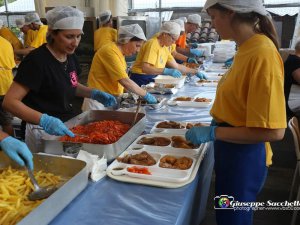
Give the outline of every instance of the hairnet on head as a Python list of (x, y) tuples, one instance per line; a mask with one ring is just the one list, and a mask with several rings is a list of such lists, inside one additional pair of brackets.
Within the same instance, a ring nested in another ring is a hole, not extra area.
[(184, 33), (185, 30), (184, 21), (180, 19), (177, 19), (173, 20), (173, 21), (180, 25), (181, 32), (182, 30)]
[(160, 29), (160, 33), (167, 33), (172, 35), (179, 36), (180, 34), (181, 29), (179, 24), (175, 22), (169, 21), (164, 23), (163, 23)]
[(187, 18), (185, 17), (179, 17), (178, 19), (182, 20), (185, 24), (187, 22)]
[(0, 19), (0, 30), (2, 28), (3, 24), (3, 20)]
[(40, 25), (42, 25), (42, 23), (39, 16), (36, 12), (32, 12), (34, 13), (27, 13), (24, 18), (25, 20), (25, 25), (30, 25), (28, 24), (34, 23)]
[(104, 11), (99, 14), (99, 19), (100, 25), (107, 24), (105, 23), (109, 22), (110, 19), (112, 14), (110, 10), (106, 10)]
[(266, 16), (270, 16), (270, 14), (268, 13), (263, 5), (262, 0), (251, 0), (247, 1), (243, 0), (207, 0), (203, 8), (205, 11), (210, 7), (218, 3), (219, 4), (225, 8), (232, 10), (239, 13), (244, 13), (255, 12), (261, 15)]
[(141, 27), (137, 24), (132, 24), (130, 25), (120, 26), (118, 30), (118, 43), (125, 44), (129, 42), (131, 38), (136, 37), (140, 39), (145, 41), (147, 40), (143, 31)]
[(20, 29), (25, 25), (25, 20), (23, 19), (16, 19), (15, 22), (17, 27)]
[(201, 16), (197, 14), (191, 14), (193, 15), (189, 15), (187, 19), (187, 22), (190, 23), (195, 24), (199, 26), (201, 26)]
[(46, 13), (46, 17), (48, 25), (49, 28), (53, 30), (62, 29), (62, 30), (73, 29), (78, 29), (82, 30), (84, 22), (84, 17), (83, 13), (79, 10), (75, 8), (68, 6), (57, 6), (51, 10)]

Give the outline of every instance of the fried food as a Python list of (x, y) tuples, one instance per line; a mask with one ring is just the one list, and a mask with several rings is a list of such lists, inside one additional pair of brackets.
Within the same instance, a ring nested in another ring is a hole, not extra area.
[(195, 102), (211, 102), (211, 99), (198, 97), (199, 98), (195, 98), (194, 101)]
[(166, 155), (160, 159), (159, 167), (173, 169), (177, 169), (184, 170), (189, 169), (192, 165), (193, 161), (191, 158), (185, 157), (180, 157), (178, 158), (170, 155)]
[(191, 97), (181, 96), (182, 97), (178, 97), (173, 100), (175, 101), (190, 101), (193, 99)]
[[(28, 200), (28, 194), (34, 190), (34, 188), (25, 170), (19, 170), (9, 167), (0, 170), (0, 224), (6, 225), (7, 224), (15, 224), (21, 220), (35, 208), (39, 206), (44, 200), (40, 200), (32, 201)], [(50, 173), (46, 173), (42, 171), (39, 171), (34, 173), (37, 181), (41, 187), (54, 186), (62, 183), (61, 177), (55, 175)]]
[(171, 140), (167, 138), (163, 137), (145, 137), (141, 138), (137, 143), (140, 144), (148, 145), (161, 146), (168, 146), (171, 142)]
[(137, 165), (150, 166), (157, 164), (156, 163), (155, 159), (148, 153), (145, 151), (142, 152), (138, 154), (131, 154), (127, 155), (124, 157), (117, 157), (117, 161), (120, 162), (128, 164), (133, 164)]
[(172, 136), (172, 147), (179, 148), (190, 149), (194, 149), (198, 147), (194, 145), (181, 136)]
[(188, 67), (189, 68), (195, 69), (199, 68), (199, 64), (195, 63), (192, 63), (184, 62), (184, 66)]
[(173, 121), (163, 121), (165, 122), (161, 122), (155, 127), (160, 128), (176, 129), (180, 129), (184, 128), (180, 123)]
[[(119, 140), (130, 128), (129, 124), (126, 124), (116, 120), (102, 120), (104, 121), (99, 121), (90, 123), (85, 125), (78, 125), (70, 129), (75, 135), (75, 137), (74, 138), (67, 136), (67, 135), (60, 138), (60, 141), (67, 142), (91, 143), (96, 144), (110, 144), (115, 142)], [(76, 136), (76, 134), (79, 134), (84, 136)]]
[(187, 129), (191, 129), (189, 128), (196, 127), (209, 126), (209, 124), (207, 123), (197, 123), (193, 124), (191, 123), (187, 123), (186, 128)]

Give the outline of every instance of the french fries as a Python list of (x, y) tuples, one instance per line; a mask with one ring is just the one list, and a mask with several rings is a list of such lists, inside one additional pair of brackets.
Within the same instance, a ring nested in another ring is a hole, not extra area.
[[(17, 170), (10, 167), (0, 170), (0, 225), (13, 225), (17, 223), (35, 208), (42, 203), (43, 200), (31, 201), (28, 200), (28, 194), (32, 192), (34, 188), (25, 170)], [(35, 175), (35, 177), (41, 187), (57, 185), (62, 181), (61, 177), (55, 175), (50, 173), (46, 173), (42, 171), (38, 171)]]

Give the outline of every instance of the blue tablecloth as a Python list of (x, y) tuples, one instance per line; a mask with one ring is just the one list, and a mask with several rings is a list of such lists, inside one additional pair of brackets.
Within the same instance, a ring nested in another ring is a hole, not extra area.
[[(211, 178), (214, 163), (212, 145), (209, 145), (206, 155), (203, 160), (196, 177), (193, 182), (183, 187), (175, 189), (169, 189), (133, 184), (119, 182), (106, 177), (96, 183), (89, 182), (87, 188), (74, 199), (50, 224), (53, 225), (64, 225), (68, 224), (77, 225), (98, 224), (125, 225), (189, 225), (198, 225), (204, 217)], [(157, 110), (145, 109), (147, 113), (147, 127), (146, 132), (149, 132), (154, 123), (161, 120), (194, 121), (209, 122), (211, 119), (208, 113), (209, 108), (181, 108), (177, 106), (166, 106)], [(215, 88), (198, 87), (191, 83), (184, 86), (175, 96), (194, 96), (199, 94), (205, 97), (214, 97)], [(210, 204), (213, 204), (213, 199), (209, 199)]]

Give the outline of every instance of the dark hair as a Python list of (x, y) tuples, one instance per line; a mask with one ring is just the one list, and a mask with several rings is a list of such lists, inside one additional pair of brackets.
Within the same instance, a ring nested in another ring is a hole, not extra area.
[[(272, 41), (278, 50), (279, 49), (279, 45), (278, 36), (273, 23), (269, 17), (265, 16), (262, 15), (255, 12), (243, 13), (238, 13), (236, 12), (234, 19), (235, 21), (239, 21), (247, 23), (253, 25), (254, 32), (266, 35), (266, 36), (272, 40)], [(230, 11), (231, 10), (224, 7), (217, 3), (211, 7), (210, 8), (226, 12)]]
[(46, 39), (48, 44), (53, 44), (54, 43), (54, 39), (53, 39), (52, 35), (56, 35), (62, 30), (58, 29), (56, 30), (52, 30), (52, 31), (47, 33)]
[(142, 41), (144, 40), (137, 37), (134, 37), (129, 40), (130, 41)]

